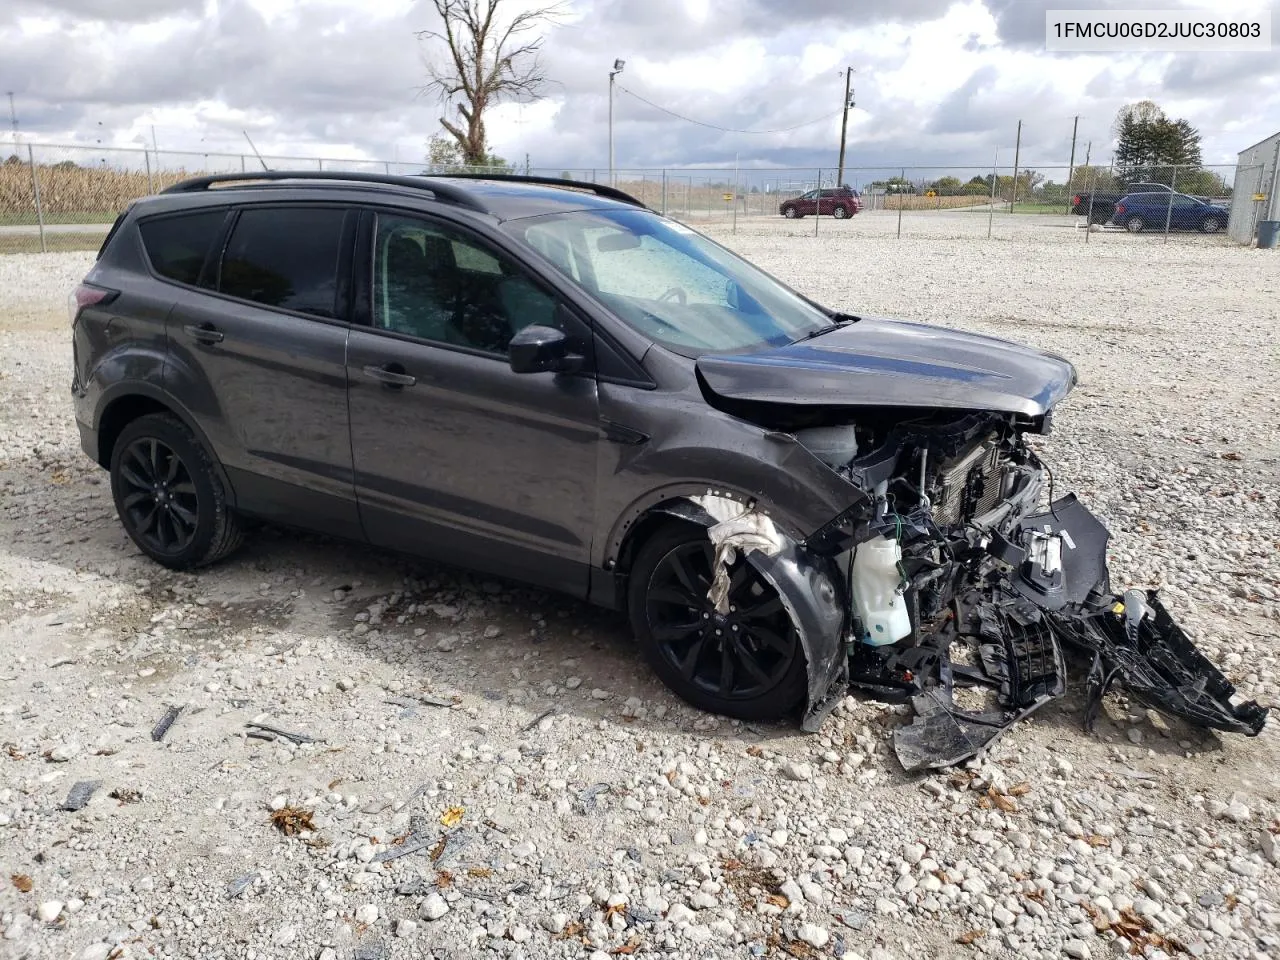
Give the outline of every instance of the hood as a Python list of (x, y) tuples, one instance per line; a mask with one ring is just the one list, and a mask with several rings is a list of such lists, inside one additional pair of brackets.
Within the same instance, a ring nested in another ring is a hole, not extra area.
[(696, 360), (697, 369), (711, 392), (728, 399), (795, 405), (878, 406), (987, 410), (1031, 416), (1042, 416), (1070, 392), (1078, 380), (1074, 366), (1062, 357), (996, 338), (905, 321), (866, 317), (813, 339), (746, 355), (703, 355)]

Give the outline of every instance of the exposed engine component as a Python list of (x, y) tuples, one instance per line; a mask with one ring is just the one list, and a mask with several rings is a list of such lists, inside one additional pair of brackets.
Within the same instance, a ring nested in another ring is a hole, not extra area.
[(792, 436), (863, 494), (852, 505), (804, 538), (794, 540), (769, 523), (754, 504), (719, 503), (715, 496), (690, 498), (716, 547), (715, 596), (722, 592), (727, 565), (738, 550), (780, 591), (810, 657), (808, 703), (802, 728), (813, 733), (848, 688), (912, 703), (916, 717), (893, 734), (897, 756), (908, 771), (951, 766), (990, 746), (1012, 726), (1066, 691), (1065, 646), (1088, 657), (1086, 729), (1091, 726), (1104, 693), (1118, 682), (1142, 702), (1202, 726), (1254, 736), (1262, 730), (1269, 711), (1254, 702), (1234, 704), (1234, 689), (1173, 621), (1154, 593), (1113, 594), (1105, 558), (1110, 533), (1071, 493), (1040, 507), (1045, 469), (1023, 436), (1038, 427), (1004, 414), (925, 415), (913, 420), (868, 417), (856, 424), (806, 424)]

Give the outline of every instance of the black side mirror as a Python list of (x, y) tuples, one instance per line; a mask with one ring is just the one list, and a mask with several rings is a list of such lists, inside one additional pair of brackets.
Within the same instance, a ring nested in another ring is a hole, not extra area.
[(542, 325), (530, 325), (517, 332), (512, 338), (508, 347), (508, 357), (510, 368), (517, 373), (536, 373), (543, 372), (572, 373), (581, 368), (584, 358), (570, 351), (568, 337), (562, 330)]

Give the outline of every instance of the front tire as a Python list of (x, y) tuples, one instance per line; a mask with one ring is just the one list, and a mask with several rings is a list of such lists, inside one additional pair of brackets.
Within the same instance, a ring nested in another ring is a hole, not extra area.
[(1221, 228), (1221, 224), (1219, 219), (1211, 216), (1204, 219), (1201, 224), (1200, 228), (1203, 233), (1210, 234), (1218, 232)]
[(660, 529), (642, 546), (631, 571), (628, 592), (628, 610), (632, 628), (645, 657), (657, 675), (673, 692), (696, 708), (750, 722), (770, 722), (783, 718), (801, 705), (806, 685), (805, 659), (799, 636), (776, 590), (740, 554), (731, 567), (730, 612), (721, 617), (705, 596), (711, 583), (714, 548), (702, 527), (677, 524)]
[(793, 206), (785, 206), (782, 212), (784, 217), (788, 219), (796, 219), (799, 215), (797, 209)]
[(115, 442), (110, 463), (111, 489), (118, 516), (129, 538), (152, 560), (170, 569), (186, 570), (214, 563), (235, 550), (243, 540), (239, 522), (228, 506), (224, 490), (208, 453), (184, 423), (172, 414), (152, 414), (135, 419), (124, 428)]
[(1146, 224), (1142, 217), (1138, 216), (1127, 218), (1125, 225), (1127, 230), (1132, 233), (1139, 233), (1146, 229)]

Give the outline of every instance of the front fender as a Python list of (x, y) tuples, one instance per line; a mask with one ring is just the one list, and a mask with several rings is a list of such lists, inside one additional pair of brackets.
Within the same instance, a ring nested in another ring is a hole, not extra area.
[(805, 732), (816, 733), (825, 718), (843, 697), (849, 681), (847, 653), (844, 640), (848, 604), (844, 596), (838, 567), (832, 558), (813, 554), (798, 544), (791, 543), (772, 557), (756, 550), (748, 554), (747, 559), (778, 592), (796, 627), (806, 657), (807, 683), (806, 705), (801, 725)]

